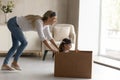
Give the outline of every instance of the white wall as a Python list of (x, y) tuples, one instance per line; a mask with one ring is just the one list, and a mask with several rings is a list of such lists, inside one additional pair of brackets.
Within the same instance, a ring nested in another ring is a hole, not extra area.
[(78, 49), (81, 50), (92, 50), (94, 54), (97, 54), (98, 53), (98, 49), (99, 43), (98, 45), (99, 41), (99, 18), (100, 4), (99, 5), (100, 1), (99, 3), (100, 0), (80, 0), (80, 4), (79, 8), (80, 6), (79, 10), (80, 8), (79, 19), (79, 33), (78, 38), (79, 36), (78, 43)]
[[(41, 17), (44, 13), (45, 12), (48, 10), (52, 10), (56, 12), (58, 17), (57, 16), (58, 20), (58, 23), (66, 23), (67, 21), (67, 7), (68, 9), (67, 5), (68, 3), (67, 1), (69, 0), (13, 0), (15, 3), (15, 8), (14, 8), (12, 13), (9, 13), (7, 17), (9, 18), (15, 16), (23, 16), (29, 14), (41, 15)], [(5, 20), (4, 13), (0, 10), (0, 29), (0, 33), (4, 33), (0, 35), (4, 35), (4, 37), (1, 42), (4, 43), (2, 44), (4, 45), (0, 44), (0, 52), (7, 52), (7, 51), (11, 45), (11, 41), (10, 40), (12, 39), (8, 38), (11, 36), (9, 36), (9, 32), (5, 31), (8, 30), (6, 26), (7, 25), (1, 25), (2, 24), (4, 24), (4, 18)], [(40, 47), (36, 45), (34, 46), (36, 47), (32, 48), (36, 43), (33, 42), (33, 40), (37, 39), (33, 37), (35, 37), (37, 37), (37, 34), (36, 36), (32, 37), (32, 39), (31, 40), (29, 35), (33, 34), (35, 33), (25, 33), (25, 35), (27, 38), (28, 42), (30, 42), (26, 49), (27, 50), (31, 51), (32, 50), (36, 50), (34, 49), (38, 50), (39, 49), (36, 49)], [(4, 2), (9, 1), (7, 0), (1, 0)], [(32, 42), (34, 43), (31, 43)]]
[[(57, 14), (58, 18), (58, 22), (60, 23), (64, 23), (67, 22), (67, 0), (13, 0), (15, 3), (15, 7), (12, 13), (8, 14), (8, 18), (15, 16), (23, 16), (29, 14), (34, 14), (41, 15), (41, 17), (44, 13), (45, 12), (50, 9), (50, 10), (54, 10)], [(0, 23), (3, 23), (4, 21), (4, 16), (3, 12), (0, 11)], [(9, 1), (7, 0), (1, 0), (4, 2)]]
[[(74, 25), (75, 25), (76, 34), (79, 27), (79, 33), (78, 38), (79, 36), (78, 43), (78, 49), (83, 50), (91, 50), (95, 52), (93, 53), (98, 53), (98, 49), (99, 33), (99, 0), (33, 0), (14, 0), (15, 2), (15, 8), (12, 14), (11, 12), (8, 17), (16, 16), (20, 16), (30, 14), (38, 14), (42, 15), (46, 10), (50, 9), (56, 11), (58, 16), (58, 22), (61, 23), (70, 23)], [(0, 23), (3, 23), (4, 21), (4, 16), (2, 12), (0, 12)], [(7, 0), (3, 0), (1, 1), (5, 1)]]

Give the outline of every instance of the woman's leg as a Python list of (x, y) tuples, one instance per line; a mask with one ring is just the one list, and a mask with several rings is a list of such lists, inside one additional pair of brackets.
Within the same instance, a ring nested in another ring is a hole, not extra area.
[[(1, 68), (2, 70), (14, 70), (11, 67), (8, 66), (9, 59), (11, 58), (18, 47), (19, 43), (18, 40), (15, 38), (15, 36), (14, 36), (16, 33), (15, 32), (16, 31), (16, 27), (18, 26), (16, 25), (15, 20), (16, 18), (15, 17), (10, 19), (7, 24), (9, 30), (10, 30), (11, 33), (11, 37), (12, 37), (12, 46), (8, 52), (7, 55), (5, 58), (4, 62), (3, 62), (2, 68)], [(13, 35), (13, 34), (15, 34)]]
[(21, 29), (17, 24), (16, 21), (16, 17), (14, 17), (14, 18), (8, 21), (8, 27), (12, 34), (15, 39), (20, 42), (20, 45), (17, 49), (16, 53), (15, 54), (14, 61), (16, 61), (17, 63), (18, 59), (27, 45), (27, 42), (24, 35), (22, 30)]
[(8, 64), (9, 59), (14, 55), (14, 53), (18, 47), (19, 43), (17, 39), (11, 34), (12, 38), (12, 46), (10, 50), (8, 52), (6, 56), (3, 64)]
[(14, 61), (17, 62), (20, 56), (27, 45), (27, 42), (22, 31), (20, 30), (22, 29), (18, 29), (17, 32), (19, 34), (15, 35), (16, 39), (20, 42), (20, 45), (17, 50), (14, 57)]
[[(8, 29), (11, 31), (12, 37), (13, 38), (13, 43), (14, 45), (17, 45), (19, 40), (21, 44), (20, 44), (20, 46), (18, 47), (18, 46), (14, 47), (14, 49), (13, 48), (10, 50), (8, 56), (6, 56), (5, 61), (4, 61), (3, 66), (4, 64), (8, 64), (9, 59), (14, 53), (16, 51), (16, 53), (15, 53), (15, 57), (13, 62), (16, 62), (16, 65), (19, 57), (21, 55), (27, 44), (27, 42), (22, 31), (21, 28), (17, 25), (17, 23), (16, 23), (16, 18), (15, 17), (11, 19), (8, 21), (7, 25), (8, 25)], [(15, 50), (15, 51), (11, 51), (11, 50)], [(16, 49), (18, 50), (16, 51)]]
[(18, 29), (17, 32), (18, 32), (17, 35), (14, 35), (16, 39), (20, 42), (20, 46), (18, 47), (14, 57), (14, 59), (11, 65), (11, 66), (17, 70), (21, 70), (18, 64), (18, 60), (23, 51), (27, 45), (27, 42), (22, 31), (20, 30), (22, 29)]

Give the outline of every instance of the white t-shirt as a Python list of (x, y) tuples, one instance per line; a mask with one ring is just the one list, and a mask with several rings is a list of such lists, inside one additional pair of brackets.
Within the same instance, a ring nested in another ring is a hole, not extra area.
[(52, 37), (49, 27), (49, 25), (45, 25), (44, 27), (43, 22), (41, 19), (36, 20), (35, 25), (35, 30), (33, 27), (31, 23), (29, 22), (31, 21), (29, 21), (23, 16), (19, 17), (17, 17), (16, 20), (18, 25), (21, 29), (23, 31), (37, 31), (41, 41), (47, 40), (46, 39), (47, 37), (48, 40), (52, 39)]

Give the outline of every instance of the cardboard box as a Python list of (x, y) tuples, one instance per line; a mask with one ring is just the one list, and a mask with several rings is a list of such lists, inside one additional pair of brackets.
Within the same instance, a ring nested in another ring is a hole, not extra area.
[(54, 72), (54, 76), (59, 77), (71, 77), (86, 78), (91, 78), (92, 68), (92, 51), (79, 51), (76, 53), (75, 51), (71, 51), (68, 53), (61, 53), (55, 54), (55, 65)]

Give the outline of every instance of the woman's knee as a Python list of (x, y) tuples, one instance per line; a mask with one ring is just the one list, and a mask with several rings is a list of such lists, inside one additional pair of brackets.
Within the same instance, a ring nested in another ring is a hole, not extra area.
[(25, 46), (27, 46), (28, 42), (27, 41), (23, 41), (21, 44)]
[(12, 47), (14, 48), (18, 48), (19, 44), (18, 42), (14, 43), (13, 43)]

